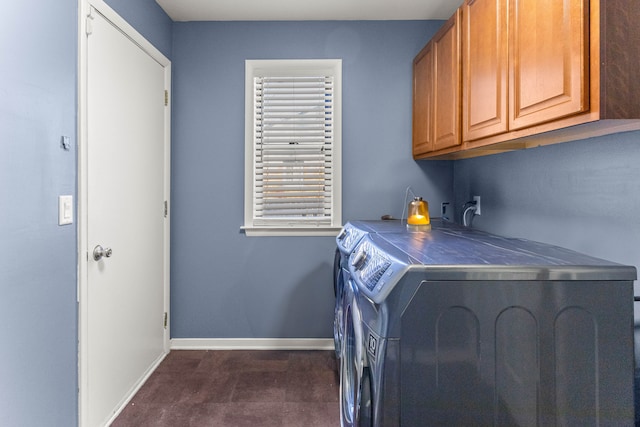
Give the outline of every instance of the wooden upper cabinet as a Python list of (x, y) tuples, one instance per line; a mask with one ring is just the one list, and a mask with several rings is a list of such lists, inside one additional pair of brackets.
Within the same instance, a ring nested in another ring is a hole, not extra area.
[(461, 72), (460, 63), (461, 59), (460, 50), (460, 27), (461, 11), (459, 8), (456, 12), (438, 32), (432, 40), (434, 53), (434, 110), (433, 114), (434, 120), (434, 151), (456, 146), (461, 144), (460, 123), (460, 99), (461, 95), (460, 78)]
[(515, 130), (583, 112), (589, 110), (589, 39), (588, 0), (541, 1), (537, 0), (510, 0), (509, 29), (510, 75), (509, 130)]
[(463, 7), (462, 44), (463, 107), (462, 122), (462, 140), (470, 141), (506, 132), (508, 128), (507, 106), (508, 102), (508, 66), (507, 21), (508, 13), (506, 0), (467, 0)]
[(413, 64), (413, 155), (415, 156), (429, 152), (433, 150), (433, 124), (432, 108), (433, 102), (432, 98), (433, 94), (433, 52), (432, 48), (433, 44), (429, 42), (415, 58)]
[(459, 9), (443, 26), (415, 58), (413, 64), (414, 77), (413, 86), (413, 153), (414, 157), (430, 152), (461, 145), (460, 122), (460, 26), (459, 22), (461, 14)]
[(472, 141), (550, 121), (587, 111), (589, 107), (588, 37), (587, 0), (544, 2), (537, 0), (512, 0), (509, 7), (506, 0), (466, 0), (463, 13), (463, 141)]
[[(463, 7), (448, 21), (417, 57), (429, 57), (433, 67), (414, 63), (415, 71), (428, 75), (431, 81), (424, 87), (414, 82), (414, 104), (420, 114), (427, 114), (430, 121), (424, 122), (424, 128), (417, 127), (414, 107), (414, 158), (456, 159), (479, 156), (640, 129), (640, 1), (574, 0), (551, 1), (531, 0), (465, 0)], [(415, 133), (426, 132), (428, 136), (418, 140)], [(427, 87), (432, 88), (427, 96), (417, 93), (428, 91)], [(459, 58), (460, 70), (455, 65), (455, 57)], [(416, 146), (416, 141), (429, 141)]]

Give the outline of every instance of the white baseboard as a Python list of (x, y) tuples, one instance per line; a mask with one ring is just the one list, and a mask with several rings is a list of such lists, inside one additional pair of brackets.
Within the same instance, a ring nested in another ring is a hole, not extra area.
[(305, 338), (296, 338), (292, 339), (288, 338), (233, 338), (229, 339), (223, 338), (197, 338), (191, 339), (178, 338), (170, 340), (170, 348), (173, 350), (334, 350), (334, 340), (330, 338), (325, 339)]

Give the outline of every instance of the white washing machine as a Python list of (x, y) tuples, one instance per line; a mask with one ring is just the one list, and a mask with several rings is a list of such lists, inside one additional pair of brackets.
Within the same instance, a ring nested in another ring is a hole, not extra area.
[(434, 229), (429, 232), (364, 235), (349, 259), (350, 285), (346, 286), (344, 344), (341, 366), (341, 426), (389, 427), (482, 425), (633, 425), (633, 282), (637, 276), (635, 268), (611, 263), (556, 247), (518, 239), (507, 239), (467, 229)]

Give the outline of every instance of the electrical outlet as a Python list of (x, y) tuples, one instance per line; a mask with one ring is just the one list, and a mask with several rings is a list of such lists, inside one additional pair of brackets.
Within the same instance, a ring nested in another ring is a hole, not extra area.
[(479, 196), (473, 196), (473, 199), (476, 203), (475, 207), (476, 205), (475, 215), (481, 215), (481, 197)]
[(441, 205), (441, 217), (443, 220), (450, 221), (448, 209), (450, 202), (442, 202)]

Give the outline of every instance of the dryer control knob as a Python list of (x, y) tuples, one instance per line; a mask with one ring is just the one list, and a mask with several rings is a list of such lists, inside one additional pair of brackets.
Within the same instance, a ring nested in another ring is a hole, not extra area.
[(367, 255), (366, 251), (362, 250), (355, 255), (353, 260), (352, 262), (352, 266), (357, 270), (358, 270), (363, 267), (367, 259)]

